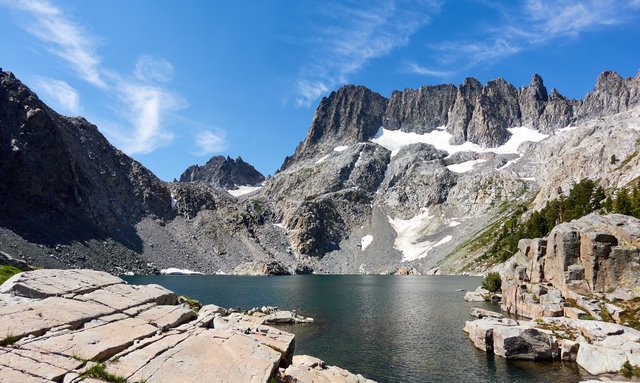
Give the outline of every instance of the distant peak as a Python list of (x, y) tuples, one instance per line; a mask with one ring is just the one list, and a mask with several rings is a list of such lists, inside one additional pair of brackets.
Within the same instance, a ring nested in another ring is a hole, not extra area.
[(600, 85), (601, 85), (613, 82), (618, 82), (623, 81), (623, 78), (617, 73), (613, 71), (603, 71), (598, 77), (596, 84), (596, 88)]

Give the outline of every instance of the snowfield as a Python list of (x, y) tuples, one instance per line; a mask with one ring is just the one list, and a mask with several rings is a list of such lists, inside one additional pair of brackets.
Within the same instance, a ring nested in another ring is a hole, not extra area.
[(484, 159), (479, 159), (477, 160), (472, 160), (464, 162), (463, 162), (459, 164), (448, 165), (447, 168), (451, 171), (457, 173), (463, 173), (471, 171), (473, 169), (474, 165), (488, 161)]
[(366, 250), (373, 241), (373, 239), (374, 239), (372, 235), (365, 235), (361, 240), (361, 249), (362, 251)]
[(262, 188), (262, 186), (256, 186), (242, 185), (244, 186), (239, 186), (238, 189), (234, 190), (227, 190), (227, 192), (233, 196), (237, 197), (240, 196), (253, 192)]
[(450, 155), (459, 152), (469, 152), (486, 153), (490, 152), (498, 154), (513, 154), (518, 153), (517, 148), (524, 142), (539, 142), (549, 136), (536, 130), (523, 127), (516, 127), (507, 129), (512, 135), (505, 144), (495, 148), (483, 148), (476, 144), (470, 142), (466, 142), (460, 145), (452, 145), (449, 143), (452, 135), (444, 130), (444, 127), (440, 127), (428, 133), (421, 134), (390, 130), (381, 127), (376, 134), (370, 141), (378, 144), (392, 151), (391, 157), (395, 156), (399, 151), (404, 146), (416, 143), (424, 143), (433, 145), (436, 149), (445, 151)]
[(166, 268), (168, 269), (164, 269), (160, 270), (160, 274), (165, 275), (203, 275), (203, 273), (198, 272), (186, 269), (172, 268)]
[(451, 241), (453, 237), (448, 235), (437, 241), (430, 241), (426, 240), (420, 241), (425, 235), (429, 228), (430, 220), (435, 217), (429, 214), (429, 209), (423, 209), (423, 212), (407, 220), (388, 218), (390, 224), (396, 232), (397, 236), (394, 244), (394, 248), (402, 252), (403, 255), (402, 262), (411, 261), (423, 258), (428, 255), (429, 251), (436, 247)]

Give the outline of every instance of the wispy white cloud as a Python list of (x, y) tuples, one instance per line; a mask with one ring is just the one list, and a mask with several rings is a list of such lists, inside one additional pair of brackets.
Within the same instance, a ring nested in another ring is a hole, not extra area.
[(213, 131), (209, 130), (202, 130), (195, 136), (196, 144), (199, 150), (196, 154), (202, 156), (217, 153), (224, 151), (227, 147), (226, 136), (226, 132), (223, 130), (217, 129)]
[(449, 70), (454, 69), (460, 71), (481, 63), (492, 63), (517, 53), (547, 45), (566, 38), (579, 38), (582, 34), (613, 26), (637, 21), (640, 8), (640, 1), (610, 0), (527, 0), (508, 9), (505, 4), (498, 7), (487, 4), (505, 19), (500, 25), (487, 28), (479, 33), (480, 37), (472, 40), (452, 40), (429, 46), (433, 53), (433, 61), (443, 63)]
[(174, 134), (165, 128), (163, 121), (166, 115), (186, 107), (186, 101), (179, 96), (159, 87), (143, 85), (126, 81), (120, 81), (115, 87), (122, 104), (128, 105), (126, 118), (132, 126), (128, 129), (126, 134), (119, 141), (125, 152), (147, 154), (158, 148), (168, 145), (174, 138)]
[(137, 61), (135, 67), (135, 77), (141, 81), (150, 81), (167, 82), (171, 80), (174, 70), (173, 65), (165, 59), (144, 54), (140, 56)]
[(47, 45), (48, 50), (66, 61), (74, 68), (83, 79), (101, 88), (106, 86), (100, 72), (100, 59), (95, 52), (96, 41), (82, 28), (67, 18), (62, 11), (44, 0), (2, 0), (1, 3), (8, 6), (31, 14), (35, 21), (25, 26), (28, 31)]
[(80, 98), (76, 89), (69, 85), (67, 82), (46, 77), (37, 77), (35, 80), (35, 87), (38, 92), (42, 94), (45, 100), (49, 100), (58, 108), (62, 111), (77, 115), (81, 112)]
[(447, 78), (453, 75), (454, 72), (450, 71), (442, 70), (436, 70), (429, 68), (421, 66), (413, 62), (408, 62), (405, 68), (407, 72), (416, 74), (430, 77), (443, 78)]
[(430, 47), (433, 51), (442, 54), (437, 60), (449, 66), (462, 58), (463, 58), (467, 68), (482, 62), (493, 62), (516, 53), (522, 50), (520, 46), (509, 39), (502, 37), (496, 37), (490, 38), (485, 41), (470, 41), (444, 42)]
[(429, 15), (439, 10), (439, 3), (435, 1), (381, 0), (373, 4), (367, 3), (361, 6), (357, 3), (343, 4), (323, 3), (327, 25), (319, 30), (320, 38), (314, 40), (312, 48), (313, 56), (306, 64), (295, 83), (295, 100), (297, 107), (308, 106), (326, 91), (348, 81), (349, 76), (357, 72), (373, 59), (387, 55), (397, 48), (408, 44), (412, 35), (429, 21)]
[[(167, 145), (175, 138), (165, 125), (168, 116), (187, 106), (186, 101), (177, 94), (158, 84), (170, 81), (174, 70), (172, 64), (163, 58), (146, 55), (139, 56), (131, 75), (124, 75), (105, 66), (96, 53), (98, 39), (94, 37), (64, 12), (46, 0), (0, 0), (0, 4), (30, 15), (32, 19), (25, 26), (26, 30), (44, 44), (47, 50), (67, 62), (80, 78), (96, 86), (108, 97), (114, 98), (117, 103), (115, 121), (103, 121), (101, 128), (110, 140), (129, 154), (149, 153), (156, 149)], [(49, 81), (48, 83), (39, 82), (40, 88), (47, 93), (53, 93), (61, 90), (54, 99), (71, 111), (79, 110), (78, 94), (66, 83)]]

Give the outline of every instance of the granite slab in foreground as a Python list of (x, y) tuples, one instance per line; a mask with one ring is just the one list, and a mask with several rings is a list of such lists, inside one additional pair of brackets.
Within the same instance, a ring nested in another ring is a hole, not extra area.
[(107, 273), (90, 270), (37, 270), (17, 274), (0, 286), (0, 383), (79, 382), (109, 381), (116, 382), (373, 382), (335, 366), (328, 366), (321, 360), (308, 356), (294, 356), (294, 335), (263, 324), (270, 317), (231, 312), (214, 305), (205, 305), (197, 312), (187, 305), (179, 303), (176, 294), (158, 285), (133, 286)]

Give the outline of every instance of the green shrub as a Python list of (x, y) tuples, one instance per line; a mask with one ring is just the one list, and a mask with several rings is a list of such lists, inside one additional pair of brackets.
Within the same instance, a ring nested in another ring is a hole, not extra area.
[(482, 284), (482, 287), (489, 291), (494, 292), (500, 291), (501, 287), (501, 279), (500, 275), (496, 272), (490, 272), (485, 278)]

